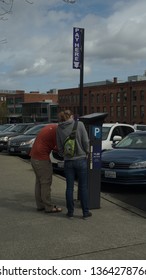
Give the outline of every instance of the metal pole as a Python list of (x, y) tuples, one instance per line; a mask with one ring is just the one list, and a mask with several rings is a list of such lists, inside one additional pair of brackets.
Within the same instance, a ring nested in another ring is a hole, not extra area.
[[(83, 85), (84, 69), (84, 29), (82, 29), (84, 28), (80, 29), (81, 40), (80, 55), (80, 98), (79, 111), (79, 115), (82, 116), (83, 116)], [(80, 200), (79, 186), (78, 185), (78, 190), (77, 199)]]
[(80, 112), (79, 113), (81, 117), (83, 114), (83, 85), (84, 69), (84, 29), (80, 29), (81, 35), (81, 41), (80, 56), (80, 103), (79, 108)]

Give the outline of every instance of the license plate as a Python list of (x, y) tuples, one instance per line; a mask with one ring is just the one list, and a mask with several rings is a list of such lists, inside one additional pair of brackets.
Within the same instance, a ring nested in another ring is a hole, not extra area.
[(57, 164), (59, 168), (64, 168), (64, 162), (58, 162), (58, 164)]
[(114, 171), (105, 171), (105, 177), (108, 178), (116, 178), (116, 172)]
[(10, 148), (10, 151), (13, 152), (16, 150), (14, 148)]

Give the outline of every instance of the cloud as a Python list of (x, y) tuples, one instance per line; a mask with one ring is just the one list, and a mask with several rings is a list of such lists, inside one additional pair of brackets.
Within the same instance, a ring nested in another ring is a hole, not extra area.
[(125, 0), (121, 1), (113, 0), (108, 0), (108, 3), (102, 0), (77, 0), (75, 4), (67, 4), (61, 0), (33, 0), (33, 4), (28, 4), (26, 1), (14, 0), (13, 12), (7, 16), (7, 20), (0, 20), (0, 38), (6, 42), (5, 44), (0, 44), (0, 88), (11, 89), (23, 89), (27, 91), (36, 90), (37, 87), (42, 91), (47, 91), (51, 88), (65, 88), (78, 86), (79, 82), (79, 70), (72, 70), (72, 32), (74, 26), (85, 28), (84, 82), (91, 82), (101, 80), (105, 80), (114, 76), (120, 76), (121, 79), (125, 79), (129, 76), (140, 71), (141, 75), (144, 71), (146, 53), (146, 41), (145, 37), (146, 21), (146, 0)]

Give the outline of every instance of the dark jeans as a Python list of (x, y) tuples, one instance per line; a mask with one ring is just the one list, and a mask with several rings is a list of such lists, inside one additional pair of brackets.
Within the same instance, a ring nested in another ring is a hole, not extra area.
[(88, 205), (88, 199), (87, 180), (87, 159), (85, 158), (81, 158), (83, 159), (71, 160), (65, 160), (64, 168), (65, 172), (66, 180), (66, 201), (67, 205), (68, 213), (73, 214), (74, 210), (74, 200), (73, 198), (74, 184), (75, 177), (77, 174), (78, 182), (79, 193), (83, 215), (87, 214), (89, 212)]

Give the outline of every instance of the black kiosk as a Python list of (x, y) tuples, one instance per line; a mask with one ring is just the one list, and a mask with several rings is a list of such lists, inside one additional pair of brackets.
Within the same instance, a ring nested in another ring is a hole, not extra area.
[(92, 209), (96, 209), (100, 208), (100, 199), (101, 179), (101, 155), (102, 135), (102, 125), (105, 118), (107, 117), (108, 113), (95, 113), (87, 115), (86, 115), (79, 118), (79, 120), (83, 122), (87, 130), (89, 136), (90, 142), (90, 152), (88, 162), (88, 181), (89, 201), (89, 208)]

